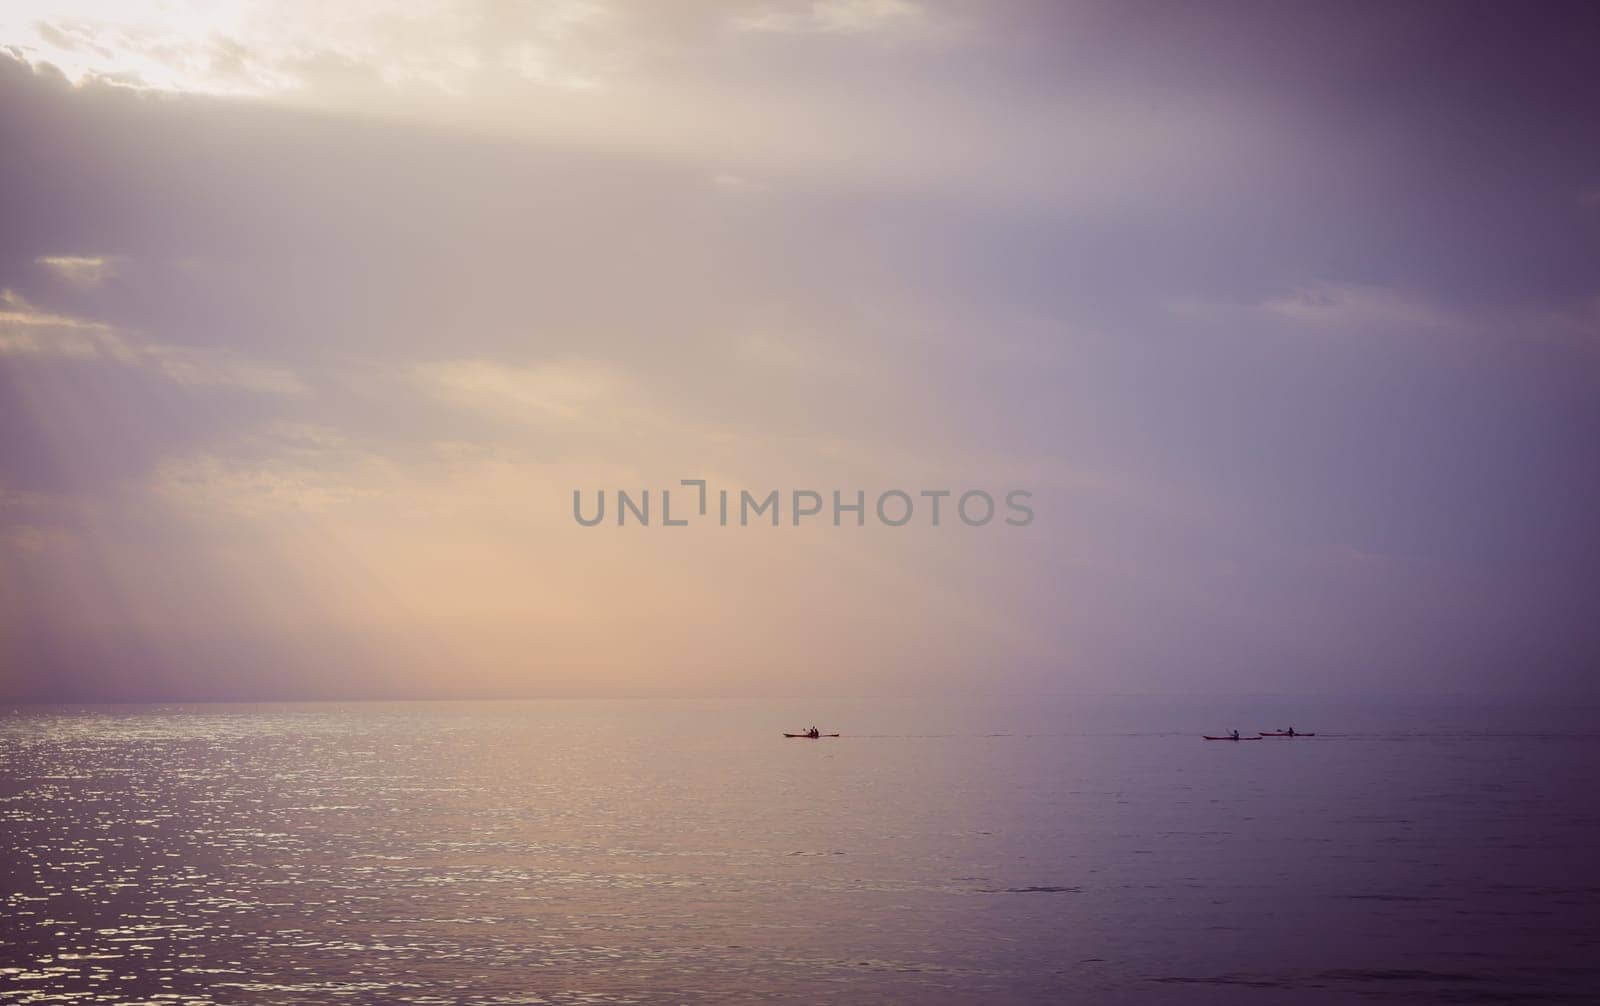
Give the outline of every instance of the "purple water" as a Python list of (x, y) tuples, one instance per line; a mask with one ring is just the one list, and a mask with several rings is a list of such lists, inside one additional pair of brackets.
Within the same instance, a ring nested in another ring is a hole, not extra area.
[[(23, 708), (0, 714), (1, 1002), (428, 1003), (864, 1002), (1460, 1002), (1600, 999), (1600, 734), (1592, 711), (1478, 702), (1057, 698), (1032, 701), (571, 702)], [(1319, 736), (1235, 744), (1199, 740), (1199, 734), (1290, 726)], [(813, 722), (846, 736), (818, 741), (780, 738)]]

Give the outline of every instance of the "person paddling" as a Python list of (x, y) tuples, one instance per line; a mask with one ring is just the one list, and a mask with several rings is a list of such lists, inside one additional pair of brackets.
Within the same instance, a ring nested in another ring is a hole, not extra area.
[(1230, 730), (1230, 739), (1237, 741), (1240, 740), (1240, 732), (1236, 729)]

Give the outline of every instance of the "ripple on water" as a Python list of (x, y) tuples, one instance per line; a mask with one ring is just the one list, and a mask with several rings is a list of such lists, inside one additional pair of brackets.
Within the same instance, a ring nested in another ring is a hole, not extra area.
[[(440, 706), (59, 713), (0, 717), (0, 910), (4, 911), (0, 1002), (344, 1002), (550, 1004), (776, 1000), (1007, 1001), (1075, 993), (1105, 1002), (1156, 1001), (1203, 987), (1289, 991), (1301, 1002), (1577, 993), (1600, 989), (1592, 959), (1600, 879), (1584, 857), (1600, 843), (1600, 815), (1532, 761), (1483, 786), (1501, 741), (1434, 739), (1397, 766), (1391, 744), (1322, 745), (1270, 759), (1193, 760), (1191, 737), (1179, 733), (947, 735), (936, 745), (889, 734), (820, 758), (742, 735), (690, 736), (662, 731), (663, 707)], [(1466, 968), (1449, 954), (1484, 952)]]

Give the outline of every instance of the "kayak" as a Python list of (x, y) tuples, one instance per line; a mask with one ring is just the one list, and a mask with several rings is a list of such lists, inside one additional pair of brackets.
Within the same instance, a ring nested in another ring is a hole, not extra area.
[(807, 733), (786, 733), (782, 735), (787, 738), (802, 738), (809, 739), (832, 738), (836, 738), (841, 735), (837, 733), (821, 734), (815, 737)]
[(1260, 733), (1262, 737), (1313, 737), (1317, 735), (1313, 732), (1302, 732), (1298, 731), (1291, 733), (1284, 731), (1264, 731)]
[(1235, 741), (1250, 741), (1263, 739), (1261, 736), (1249, 737), (1215, 736), (1203, 735), (1203, 739), (1208, 740)]

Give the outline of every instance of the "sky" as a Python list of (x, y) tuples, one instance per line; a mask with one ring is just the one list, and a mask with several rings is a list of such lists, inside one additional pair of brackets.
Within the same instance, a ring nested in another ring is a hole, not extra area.
[[(1594, 693), (1600, 641), (1600, 21), (1581, 5), (763, 2), (88, 3), (21, 1), (0, 16), (0, 701), (1099, 692)], [(572, 493), (677, 489), (684, 478), (750, 492), (1031, 492), (1031, 524), (793, 524), (585, 527), (573, 520)]]

